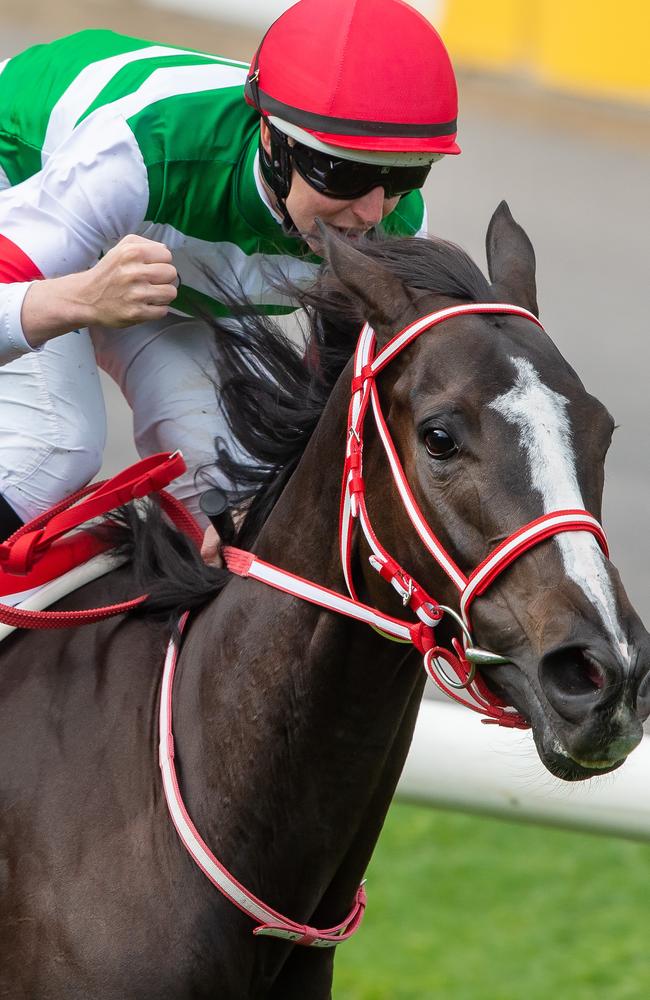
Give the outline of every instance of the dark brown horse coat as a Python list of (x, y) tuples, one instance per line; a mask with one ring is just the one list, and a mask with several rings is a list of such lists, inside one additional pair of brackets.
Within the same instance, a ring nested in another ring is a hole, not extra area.
[[(185, 853), (167, 814), (158, 769), (157, 697), (168, 629), (150, 619), (129, 617), (68, 631), (14, 635), (0, 646), (0, 997), (15, 1000), (328, 1000), (334, 954), (252, 937), (253, 923), (218, 893)], [(237, 577), (190, 618), (174, 688), (176, 760), (187, 807), (205, 841), (235, 876), (264, 901), (295, 919), (329, 927), (347, 914), (376, 842), (409, 746), (424, 682), (418, 658), (364, 626)], [(387, 416), (412, 487), (432, 525), (465, 569), (477, 563), (496, 540), (541, 513), (539, 496), (526, 480), (518, 439), (488, 403), (513, 383), (509, 355), (525, 356), (569, 402), (584, 505), (599, 517), (603, 458), (611, 422), (545, 336), (521, 320), (460, 318), (414, 345), (381, 376)], [(495, 670), (489, 682), (531, 720), (541, 757), (554, 772), (573, 779), (617, 766), (640, 737), (640, 720), (648, 714), (648, 639), (611, 567), (606, 568), (630, 652), (627, 659), (615, 648), (583, 591), (567, 576), (555, 542), (547, 542), (521, 560), (477, 607), (477, 639), (514, 661)], [(406, 249), (355, 251), (337, 242), (330, 244), (331, 287), (346, 307), (367, 315), (383, 340), (422, 312), (480, 293), (535, 308), (532, 249), (504, 207), (493, 219), (488, 243), (493, 290), (454, 278), (457, 251), (436, 243), (429, 285), (401, 280), (428, 245), (412, 240)], [(260, 557), (342, 591), (336, 539), (350, 372), (338, 380), (301, 460), (254, 542)], [(442, 601), (454, 603), (451, 586), (430, 566), (394, 495), (380, 448), (371, 436), (365, 460), (370, 502), (385, 544)], [(61, 607), (96, 606), (132, 595), (138, 587), (125, 567), (62, 602)], [(372, 573), (360, 545), (354, 560), (363, 597), (389, 613), (397, 611), (392, 590)], [(442, 465), (426, 457), (421, 428), (442, 422), (460, 443), (457, 456)]]

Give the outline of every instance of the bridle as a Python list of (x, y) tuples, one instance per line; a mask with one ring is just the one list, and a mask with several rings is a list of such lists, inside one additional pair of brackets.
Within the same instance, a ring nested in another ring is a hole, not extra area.
[[(388, 637), (414, 645), (423, 656), (426, 672), (445, 693), (485, 716), (484, 721), (515, 728), (529, 728), (525, 718), (498, 700), (484, 684), (475, 669), (509, 662), (505, 657), (477, 647), (472, 638), (470, 611), (473, 601), (485, 592), (507, 567), (531, 548), (563, 531), (586, 531), (593, 534), (607, 556), (608, 550), (605, 535), (598, 521), (586, 510), (558, 510), (545, 514), (510, 535), (466, 577), (426, 521), (411, 491), (381, 409), (376, 378), (392, 359), (426, 331), (451, 318), (465, 315), (505, 314), (526, 319), (541, 327), (538, 318), (524, 308), (504, 303), (472, 303), (443, 309), (425, 316), (406, 327), (377, 352), (375, 333), (368, 323), (363, 327), (356, 347), (340, 508), (339, 545), (348, 597), (257, 558), (254, 554), (227, 546), (223, 553), (230, 572), (252, 578), (316, 605), (369, 624)], [(160, 763), (166, 800), (179, 836), (195, 862), (221, 893), (256, 922), (255, 934), (281, 938), (303, 945), (327, 949), (350, 937), (360, 924), (366, 901), (363, 885), (359, 888), (352, 911), (337, 926), (322, 930), (292, 921), (266, 905), (236, 881), (209, 849), (194, 826), (182, 799), (175, 770), (172, 725), (172, 692), (178, 645), (172, 640), (167, 656), (161, 690), (160, 725)], [(364, 424), (371, 409), (402, 503), (422, 543), (459, 591), (459, 611), (439, 603), (385, 550), (372, 525), (366, 504), (366, 489), (363, 473)], [(359, 526), (370, 549), (369, 564), (396, 590), (404, 606), (413, 611), (416, 621), (407, 621), (390, 616), (359, 601), (353, 582), (352, 555), (355, 522)], [(452, 651), (436, 645), (435, 629), (446, 614), (459, 626), (462, 640), (452, 639)]]
[[(340, 507), (339, 546), (348, 599), (234, 548), (225, 548), (226, 563), (232, 572), (259, 580), (293, 595), (369, 623), (389, 638), (413, 644), (422, 653), (427, 674), (448, 696), (485, 716), (484, 721), (509, 727), (530, 728), (523, 716), (504, 705), (485, 685), (475, 668), (493, 666), (509, 662), (507, 658), (476, 646), (472, 637), (470, 607), (518, 557), (550, 537), (566, 531), (587, 531), (594, 534), (604, 553), (608, 555), (607, 539), (599, 522), (585, 509), (556, 510), (542, 515), (507, 537), (466, 577), (430, 527), (415, 500), (381, 409), (376, 380), (381, 371), (400, 353), (425, 332), (454, 317), (468, 315), (503, 314), (527, 319), (543, 329), (538, 317), (524, 308), (507, 303), (469, 303), (439, 310), (422, 317), (401, 330), (377, 353), (375, 332), (367, 322), (361, 331), (355, 353)], [(426, 549), (460, 592), (459, 610), (438, 603), (415, 578), (386, 551), (372, 525), (366, 503), (366, 485), (363, 474), (364, 426), (370, 409), (399, 494), (407, 514)], [(369, 563), (396, 591), (405, 607), (409, 607), (419, 621), (415, 624), (390, 617), (360, 602), (353, 582), (352, 557), (355, 522), (359, 527), (370, 549)], [(445, 615), (453, 619), (461, 632), (461, 640), (452, 640), (452, 651), (437, 645), (434, 630)]]
[[(473, 641), (469, 614), (471, 605), (519, 556), (546, 539), (564, 531), (585, 530), (595, 535), (604, 552), (608, 553), (606, 537), (598, 521), (585, 510), (556, 510), (536, 519), (509, 536), (483, 560), (468, 577), (463, 573), (429, 526), (413, 495), (382, 412), (376, 381), (377, 376), (398, 354), (425, 332), (453, 317), (482, 314), (505, 314), (526, 319), (544, 329), (538, 318), (523, 307), (502, 303), (470, 303), (440, 310), (418, 319), (395, 336), (376, 354), (376, 334), (367, 322), (361, 332), (355, 354), (340, 516), (340, 552), (347, 587), (351, 596), (356, 598), (352, 572), (353, 524), (357, 521), (371, 551), (370, 564), (396, 591), (426, 627), (418, 647), (424, 656), (424, 666), (430, 678), (450, 697), (487, 716), (484, 721), (517, 728), (530, 728), (519, 712), (507, 711), (476, 674), (476, 666), (486, 667), (510, 662), (504, 657), (477, 647)], [(390, 556), (379, 540), (372, 526), (366, 504), (366, 490), (363, 475), (363, 436), (365, 420), (370, 408), (373, 413), (378, 433), (387, 456), (394, 481), (407, 514), (426, 549), (458, 589), (460, 596), (459, 611), (438, 604), (412, 576)], [(453, 652), (436, 645), (432, 632), (445, 613), (453, 619), (461, 630), (462, 641), (453, 640)], [(466, 690), (467, 699), (457, 694), (460, 689)]]

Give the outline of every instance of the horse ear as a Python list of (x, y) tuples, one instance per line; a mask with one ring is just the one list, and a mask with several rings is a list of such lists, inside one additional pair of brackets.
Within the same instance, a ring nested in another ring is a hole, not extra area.
[(497, 297), (501, 300), (522, 306), (537, 316), (539, 315), (536, 294), (535, 269), (535, 256), (533, 246), (524, 230), (513, 218), (506, 201), (501, 201), (491, 218), (486, 237), (486, 245), (489, 275)]
[(414, 300), (407, 286), (388, 270), (356, 248), (321, 222), (316, 219), (323, 245), (323, 255), (329, 266), (329, 279), (333, 279), (350, 302), (351, 308), (358, 313), (360, 318), (370, 323), (375, 331), (379, 345), (389, 340), (399, 326), (406, 311), (412, 310)]

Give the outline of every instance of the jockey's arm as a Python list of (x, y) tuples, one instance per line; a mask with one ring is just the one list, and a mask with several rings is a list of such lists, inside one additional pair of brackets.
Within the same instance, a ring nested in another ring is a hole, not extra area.
[(169, 250), (162, 244), (131, 234), (142, 225), (147, 209), (147, 176), (129, 127), (123, 120), (97, 115), (89, 116), (49, 158), (43, 169), (24, 182), (0, 193), (0, 365), (37, 348), (54, 337), (88, 325), (123, 327), (164, 316), (176, 295), (176, 273)]
[(32, 282), (22, 302), (21, 325), (27, 343), (35, 349), (54, 337), (76, 329), (96, 325), (112, 327), (125, 327), (149, 320), (162, 318), (167, 314), (169, 305), (176, 296), (175, 282), (177, 277), (170, 251), (163, 245), (136, 235), (128, 235), (89, 270), (57, 278)]

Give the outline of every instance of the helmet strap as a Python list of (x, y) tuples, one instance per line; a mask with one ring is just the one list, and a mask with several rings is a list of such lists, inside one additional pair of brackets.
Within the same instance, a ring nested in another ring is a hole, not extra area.
[(292, 235), (297, 235), (298, 231), (289, 214), (286, 205), (286, 199), (290, 193), (292, 178), (292, 165), (291, 148), (287, 137), (267, 121), (271, 136), (271, 151), (270, 156), (260, 139), (260, 168), (264, 179), (275, 195), (283, 218), (285, 231)]

